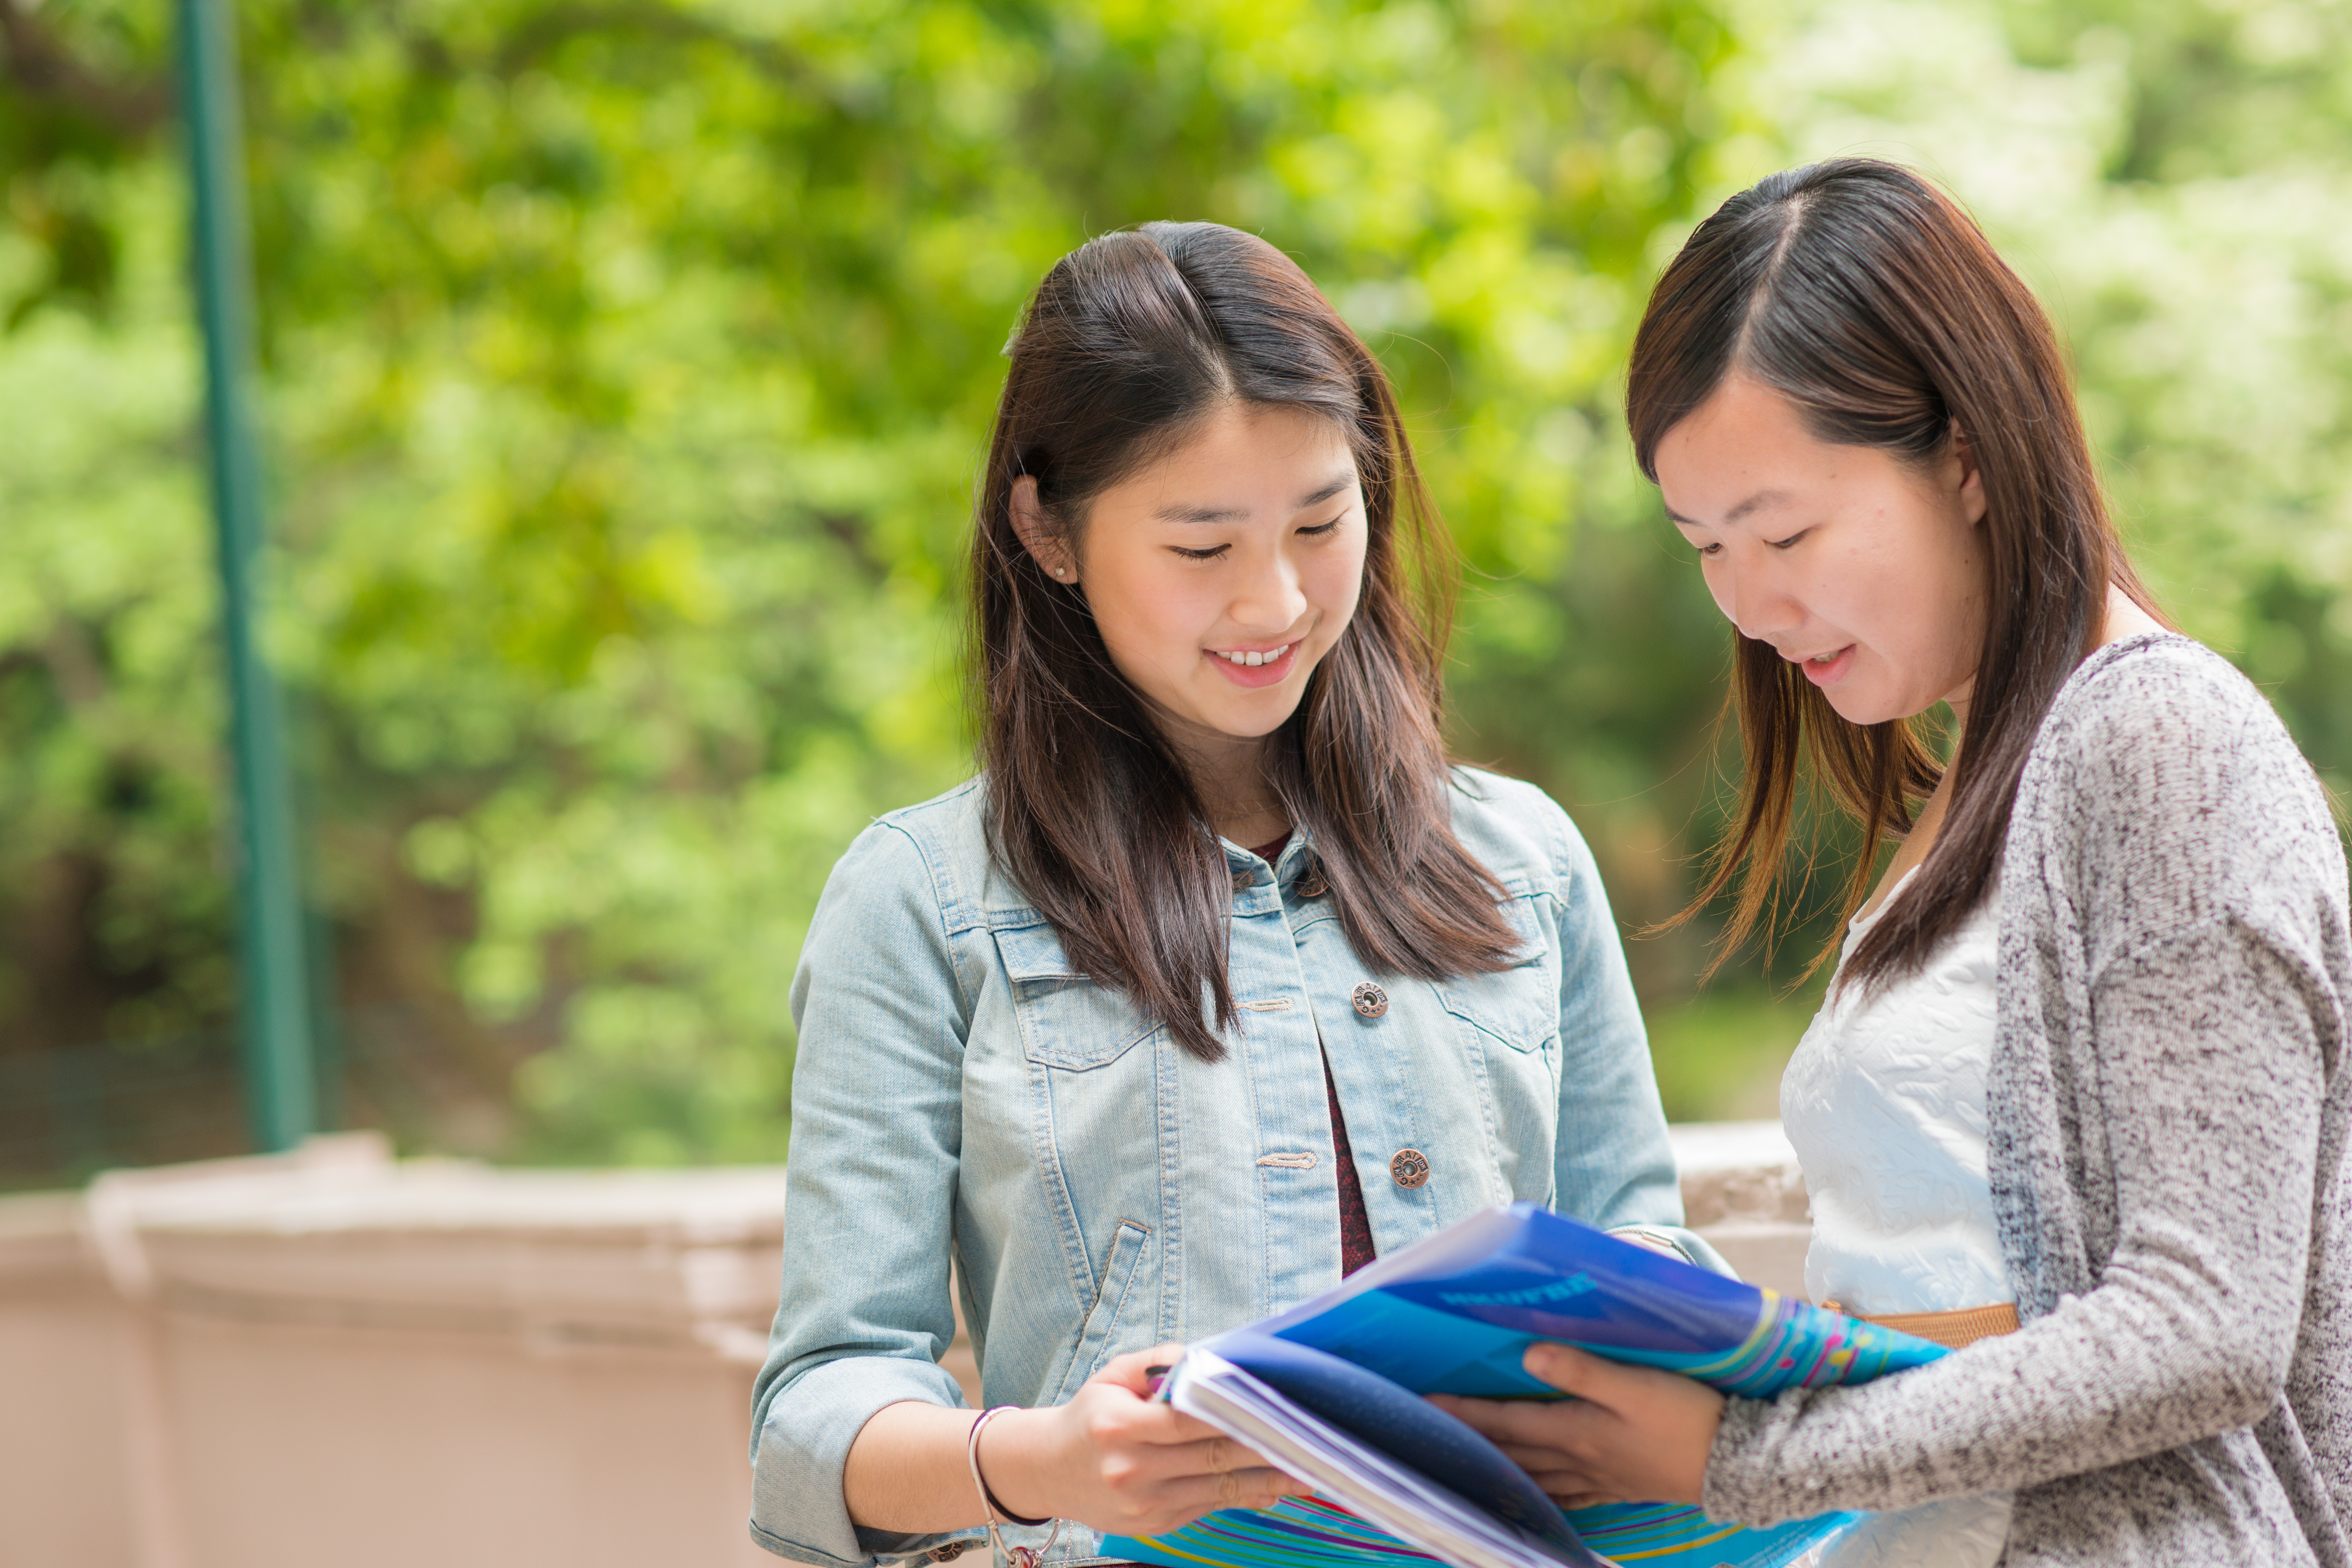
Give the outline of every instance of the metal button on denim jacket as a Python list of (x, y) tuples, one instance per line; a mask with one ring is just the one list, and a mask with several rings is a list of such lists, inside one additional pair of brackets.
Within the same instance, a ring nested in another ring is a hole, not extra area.
[[(1307, 876), (1311, 847), (1297, 835), (1273, 867), (1234, 845), (1230, 978), (1239, 1014), (1221, 1063), (1192, 1058), (1118, 992), (1088, 980), (985, 849), (983, 780), (879, 820), (854, 843), (827, 881), (790, 994), (798, 1033), (781, 1302), (755, 1400), (753, 1535), (770, 1550), (811, 1563), (857, 1563), (932, 1549), (950, 1537), (894, 1535), (854, 1527), (841, 1498), (845, 1454), (867, 1417), (899, 1400), (961, 1405), (958, 1385), (937, 1363), (955, 1330), (950, 1291), (960, 1284), (989, 1404), (1062, 1403), (1114, 1355), (1245, 1324), (1338, 1283), (1341, 1253), (1324, 1058), (1338, 1087), (1378, 1248), (1388, 1253), (1490, 1205), (1529, 1199), (1603, 1226), (1677, 1226), (1681, 1208), (1641, 1020), (1591, 856), (1563, 812), (1533, 786), (1460, 768), (1451, 795), (1456, 835), (1504, 885), (1518, 963), (1501, 972), (1430, 982), (1369, 971), (1349, 947), (1327, 894)], [(1081, 1561), (1097, 1549), (1091, 1531), (1066, 1530), (1055, 1558)], [(1369, 984), (1386, 1005), (1359, 1005)]]

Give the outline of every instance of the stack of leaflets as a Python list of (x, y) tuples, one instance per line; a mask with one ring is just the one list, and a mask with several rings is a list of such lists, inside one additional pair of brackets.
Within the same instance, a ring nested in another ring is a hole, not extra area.
[(1522, 1352), (1535, 1341), (1559, 1341), (1613, 1360), (1670, 1369), (1737, 1396), (1768, 1397), (1788, 1388), (1861, 1383), (1948, 1354), (1942, 1346), (1709, 1273), (1527, 1203), (1486, 1211), (1362, 1269), (1336, 1289), (1272, 1319), (1193, 1345), (1161, 1388), (1161, 1397), (1251, 1447), (1317, 1491), (1265, 1510), (1220, 1511), (1164, 1537), (1106, 1539), (1103, 1556), (1175, 1568), (1341, 1568), (1440, 1562), (1464, 1568), (1594, 1568), (1634, 1563), (1695, 1568), (1801, 1568), (1866, 1517), (1844, 1512), (1760, 1530), (1715, 1522), (1691, 1506), (1632, 1503), (1564, 1512), (1486, 1437), (1419, 1396), (1433, 1392), (1487, 1397), (1561, 1397), (1521, 1368)]

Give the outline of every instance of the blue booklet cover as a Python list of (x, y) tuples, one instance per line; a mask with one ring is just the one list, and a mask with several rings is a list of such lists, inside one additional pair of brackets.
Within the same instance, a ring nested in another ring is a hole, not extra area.
[(1243, 1331), (1217, 1338), (1214, 1352), (1288, 1398), (1293, 1404), (1397, 1460), (1469, 1503), (1554, 1547), (1564, 1561), (1581, 1563), (1590, 1559), (1557, 1504), (1484, 1435), (1398, 1384), (1338, 1356), (1283, 1339)]
[[(1692, 1507), (1642, 1503), (1563, 1512), (1481, 1435), (1417, 1396), (1437, 1392), (1491, 1397), (1560, 1397), (1519, 1367), (1528, 1344), (1559, 1340), (1612, 1359), (1675, 1370), (1735, 1396), (1769, 1397), (1789, 1387), (1862, 1383), (1948, 1354), (1942, 1346), (1696, 1268), (1530, 1204), (1486, 1211), (1368, 1267), (1333, 1290), (1263, 1322), (1201, 1342), (1226, 1385), (1299, 1420), (1406, 1467), (1448, 1499), (1497, 1521), (1519, 1544), (1498, 1562), (1697, 1563), (1708, 1568), (1791, 1568), (1851, 1528), (1862, 1516), (1840, 1513), (1761, 1531), (1716, 1523)], [(1447, 1561), (1369, 1522), (1343, 1500), (1319, 1495), (1264, 1510), (1226, 1510), (1163, 1537), (1106, 1539), (1104, 1555), (1177, 1568), (1254, 1568), (1276, 1563), (1322, 1568), (1374, 1563)], [(1188, 1358), (1168, 1392), (1178, 1394), (1192, 1361)]]

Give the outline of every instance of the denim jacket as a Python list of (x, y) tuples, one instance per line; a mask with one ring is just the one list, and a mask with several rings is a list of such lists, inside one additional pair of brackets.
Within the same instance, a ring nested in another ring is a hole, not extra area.
[[(1565, 813), (1532, 785), (1457, 768), (1451, 796), (1457, 837), (1508, 891), (1504, 914), (1521, 943), (1516, 968), (1430, 982), (1370, 972), (1349, 947), (1328, 899), (1301, 891), (1311, 845), (1296, 834), (1274, 865), (1225, 843), (1234, 885), (1229, 972), (1239, 1015), (1214, 1065), (1188, 1055), (1120, 994), (1076, 972), (1055, 934), (986, 848), (984, 778), (877, 821), (851, 845), (825, 887), (790, 994), (798, 1029), (781, 1302), (754, 1399), (752, 1535), (769, 1550), (812, 1563), (856, 1564), (940, 1548), (956, 1535), (903, 1536), (853, 1526), (842, 1497), (846, 1452), (866, 1419), (896, 1401), (962, 1406), (958, 1383), (938, 1364), (956, 1330), (950, 1292), (958, 1288), (990, 1405), (1064, 1403), (1113, 1355), (1244, 1325), (1339, 1283), (1338, 1194), (1323, 1062), (1328, 1054), (1379, 1252), (1391, 1252), (1488, 1205), (1529, 1199), (1604, 1226), (1678, 1227), (1682, 1208), (1641, 1018), (1592, 857)], [(1094, 1532), (1069, 1526), (1052, 1560), (1084, 1561), (1098, 1550)], [(1664, 1239), (1718, 1268), (1704, 1243), (1670, 1227)], [(1350, 1004), (1366, 981), (1387, 993), (1377, 1016)], [(1043, 1529), (1009, 1537), (1042, 1546)]]

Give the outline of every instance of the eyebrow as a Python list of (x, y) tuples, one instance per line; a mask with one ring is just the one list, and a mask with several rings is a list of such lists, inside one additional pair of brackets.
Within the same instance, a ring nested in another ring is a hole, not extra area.
[[(1791, 499), (1788, 492), (1779, 489), (1765, 489), (1753, 494), (1728, 510), (1722, 520), (1725, 524), (1734, 523), (1766, 505), (1784, 503)], [(1705, 527), (1708, 525), (1683, 516), (1667, 508), (1667, 516), (1674, 524), (1688, 527)]]
[[(1160, 509), (1153, 515), (1160, 520), (1182, 522), (1211, 523), (1244, 521), (1251, 513), (1244, 508), (1191, 507), (1176, 505)], [(1303, 510), (1332, 499), (1349, 488), (1357, 479), (1352, 469), (1331, 479), (1297, 502), (1295, 510)]]

